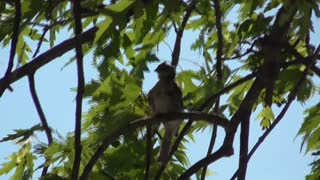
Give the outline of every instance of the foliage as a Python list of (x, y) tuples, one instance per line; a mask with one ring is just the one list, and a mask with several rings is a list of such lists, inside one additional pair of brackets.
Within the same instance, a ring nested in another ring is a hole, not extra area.
[[(143, 179), (146, 175), (146, 159), (150, 154), (150, 177), (154, 177), (160, 172), (162, 179), (176, 179), (195, 174), (198, 179), (201, 175), (200, 169), (220, 158), (228, 156), (233, 144), (233, 138), (238, 126), (250, 118), (250, 114), (255, 110), (259, 114), (257, 118), (261, 123), (261, 128), (268, 131), (283, 118), (273, 112), (275, 105), (281, 108), (291, 105), (292, 97), (296, 97), (296, 102), (304, 103), (313, 97), (315, 90), (320, 87), (313, 82), (315, 76), (320, 76), (320, 70), (315, 61), (319, 62), (318, 54), (314, 55), (316, 47), (310, 41), (310, 34), (313, 30), (312, 16), (320, 17), (319, 0), (305, 1), (300, 0), (286, 1), (275, 0), (265, 1), (251, 1), (231, 0), (227, 1), (191, 0), (187, 1), (153, 0), (115, 0), (108, 2), (101, 0), (89, 0), (81, 1), (80, 11), (82, 18), (83, 35), (69, 43), (58, 44), (56, 37), (63, 31), (73, 32), (75, 28), (73, 5), (74, 0), (14, 0), (16, 1), (0, 1), (0, 42), (3, 47), (8, 47), (13, 40), (14, 31), (18, 33), (17, 48), (12, 51), (16, 56), (17, 69), (0, 80), (0, 88), (7, 88), (10, 84), (25, 76), (29, 76), (55, 58), (75, 47), (74, 43), (81, 43), (84, 55), (93, 53), (92, 63), (100, 76), (86, 84), (83, 98), (88, 98), (92, 108), (83, 116), (82, 123), (80, 178), (93, 160), (93, 168), (88, 170), (90, 179)], [(175, 55), (180, 53), (181, 39), (186, 32), (192, 32), (194, 41), (189, 49), (202, 55), (197, 68), (182, 69), (177, 75), (177, 81), (183, 91), (185, 110), (196, 110), (229, 118), (229, 124), (224, 127), (229, 134), (225, 138), (225, 144), (219, 149), (222, 153), (211, 154), (201, 166), (190, 165), (186, 153), (188, 139), (193, 140), (194, 132), (211, 127), (204, 121), (196, 121), (186, 134), (181, 133), (182, 140), (173, 157), (162, 174), (158, 169), (162, 167), (155, 161), (159, 149), (160, 136), (164, 134), (162, 128), (158, 123), (153, 124), (154, 135), (151, 140), (152, 151), (146, 153), (147, 145), (146, 127), (141, 125), (134, 129), (129, 128), (137, 119), (152, 116), (143, 87), (144, 73), (149, 71), (150, 64), (160, 61), (158, 49), (163, 44), (167, 44), (168, 35), (175, 34), (175, 43), (168, 46), (173, 47), (172, 63), (177, 62), (181, 65), (185, 62), (174, 59)], [(74, 143), (76, 138), (73, 132), (64, 137), (43, 125), (44, 118), (40, 116), (42, 124), (26, 129), (18, 129), (0, 141), (16, 141), (22, 148), (9, 156), (7, 162), (3, 163), (0, 169), (0, 175), (15, 171), (10, 179), (30, 179), (35, 171), (49, 166), (49, 172), (42, 171), (42, 179), (69, 179), (74, 166), (75, 154)], [(302, 136), (307, 152), (312, 152), (317, 158), (312, 164), (312, 170), (307, 179), (318, 179), (320, 175), (320, 131), (319, 127), (320, 115), (320, 104), (306, 110), (306, 116), (298, 134)], [(28, 141), (36, 130), (54, 134), (53, 142), (35, 144)], [(42, 43), (48, 44), (51, 48), (62, 47), (50, 57), (42, 55), (51, 50), (43, 50)], [(44, 157), (45, 161), (37, 169), (33, 169), (35, 158)], [(240, 149), (245, 149), (246, 139), (241, 139)], [(19, 12), (17, 7), (21, 3), (20, 21), (16, 22)], [(227, 102), (217, 101), (223, 95), (227, 96)], [(76, 60), (81, 61), (74, 56), (66, 66)], [(19, 24), (19, 29), (14, 29), (15, 22)], [(246, 157), (248, 152), (244, 152), (240, 157)], [(239, 168), (246, 169), (240, 161)], [(240, 171), (239, 180), (245, 171)], [(268, 98), (271, 91), (271, 105)], [(97, 153), (99, 157), (95, 159)]]

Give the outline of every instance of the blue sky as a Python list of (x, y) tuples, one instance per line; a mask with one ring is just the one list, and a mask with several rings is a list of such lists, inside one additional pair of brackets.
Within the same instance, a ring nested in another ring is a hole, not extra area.
[[(298, 103), (294, 103), (284, 118), (265, 141), (250, 161), (247, 176), (247, 180), (253, 180), (257, 179), (261, 180), (278, 179), (302, 180), (311, 168), (307, 165), (312, 161), (312, 157), (300, 151), (301, 138), (295, 136), (303, 120), (303, 110), (308, 107), (317, 103), (320, 98), (317, 93), (312, 100), (303, 105)], [(50, 126), (57, 130), (63, 134), (73, 131), (74, 124), (75, 104), (75, 93), (70, 89), (76, 86), (76, 67), (74, 63), (61, 70), (63, 66), (75, 52), (73, 50), (65, 55), (60, 57), (47, 65), (36, 73), (36, 85), (38, 94), (43, 108)], [(23, 78), (12, 85), (14, 92), (6, 92), (0, 100), (0, 110), (2, 126), (0, 130), (0, 138), (4, 137), (8, 134), (13, 132), (12, 129), (27, 128), (40, 122), (36, 112), (30, 95), (27, 78)], [(222, 180), (229, 179), (232, 175), (238, 164), (238, 139), (234, 142), (235, 150), (234, 157), (222, 159), (218, 161), (208, 168), (216, 174), (207, 179), (215, 179)], [(201, 158), (206, 154), (208, 144), (211, 132), (208, 130), (197, 133), (195, 143), (188, 144), (188, 156), (192, 164)], [(193, 68), (193, 64), (188, 61), (196, 62), (201, 58), (197, 52), (191, 52), (188, 45), (193, 41), (195, 36), (191, 33), (185, 33), (183, 40), (181, 54), (181, 70)], [(250, 146), (254, 144), (262, 133), (259, 123), (255, 118), (257, 114), (253, 114), (251, 122), (251, 133)], [(19, 147), (10, 142), (8, 143), (0, 143), (0, 162), (4, 162), (6, 157)], [(84, 58), (85, 66), (86, 82), (96, 77), (96, 73), (91, 64), (91, 54)], [(156, 74), (152, 71), (146, 74), (143, 89), (147, 92), (156, 82)], [(0, 70), (1, 76), (6, 69), (9, 49), (0, 49), (1, 58), (0, 61)], [(169, 49), (166, 45), (160, 45), (158, 55), (161, 60), (170, 60), (171, 53)], [(223, 134), (222, 129), (219, 129), (218, 144), (223, 140)], [(45, 141), (44, 136), (38, 136), (32, 140), (36, 143), (38, 140)], [(311, 36), (315, 46), (320, 43), (317, 37)], [(69, 37), (66, 33), (62, 33), (59, 40)], [(173, 39), (169, 36), (167, 42), (172, 46)], [(315, 25), (318, 34), (320, 25), (318, 21)], [(157, 64), (152, 64), (149, 69), (153, 70)], [(84, 112), (90, 107), (86, 104), (84, 107)], [(8, 176), (1, 176), (0, 180), (4, 179), (8, 179)], [(49, 47), (42, 47), (43, 51)], [(315, 82), (319, 83), (319, 79), (315, 79)]]

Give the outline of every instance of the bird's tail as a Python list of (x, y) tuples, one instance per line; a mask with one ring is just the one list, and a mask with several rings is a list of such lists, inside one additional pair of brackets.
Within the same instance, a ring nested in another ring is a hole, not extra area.
[(165, 164), (168, 159), (169, 161), (170, 150), (171, 152), (171, 146), (172, 140), (177, 131), (177, 130), (179, 127), (180, 121), (174, 122), (176, 121), (171, 121), (173, 122), (167, 122), (169, 123), (165, 124), (165, 133), (162, 140), (160, 148), (160, 151), (158, 157), (158, 161), (163, 164), (164, 162)]

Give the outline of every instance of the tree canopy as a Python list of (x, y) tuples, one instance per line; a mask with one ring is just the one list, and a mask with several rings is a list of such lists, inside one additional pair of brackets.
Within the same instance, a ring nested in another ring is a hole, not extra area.
[[(197, 179), (204, 179), (208, 175), (207, 166), (222, 158), (234, 155), (234, 142), (236, 133), (240, 132), (240, 147), (238, 169), (231, 179), (245, 179), (249, 160), (264, 140), (285, 116), (292, 103), (304, 103), (318, 95), (320, 86), (314, 82), (320, 77), (319, 57), (320, 45), (312, 43), (311, 35), (314, 31), (313, 23), (320, 17), (319, 0), (271, 0), (267, 1), (221, 0), (113, 0), (109, 1), (97, 0), (6, 0), (0, 2), (0, 42), (3, 48), (10, 48), (6, 71), (0, 81), (0, 97), (6, 91), (13, 91), (11, 84), (28, 76), (30, 94), (39, 117), (39, 124), (34, 124), (26, 129), (17, 128), (13, 133), (1, 138), (0, 142), (12, 141), (20, 145), (20, 149), (12, 154), (0, 167), (0, 175), (14, 172), (11, 179), (31, 179), (36, 171), (41, 171), (41, 179), (187, 179), (194, 174)], [(35, 73), (60, 56), (75, 49), (74, 57), (65, 65), (76, 63), (77, 71), (77, 87), (74, 88), (76, 105), (74, 124), (74, 132), (64, 136), (53, 130), (46, 118), (35, 84)], [(170, 47), (171, 63), (178, 70), (176, 79), (182, 90), (185, 112), (164, 114), (152, 117), (147, 96), (143, 89), (144, 73), (150, 70), (150, 64), (161, 61), (158, 55), (158, 49), (161, 44)], [(320, 178), (320, 102), (305, 110), (305, 118), (297, 135), (303, 137), (302, 146), (316, 157), (312, 164), (310, 174), (305, 178), (311, 180)], [(157, 164), (156, 159), (164, 129), (158, 123), (175, 119), (184, 119), (171, 151), (171, 157), (167, 164)], [(193, 139), (194, 132), (211, 127), (212, 135), (207, 155), (194, 164), (189, 164), (187, 153), (187, 138)], [(201, 57), (193, 61), (198, 68), (178, 69), (183, 65), (180, 54), (186, 32), (192, 32), (195, 36), (189, 50), (199, 53)], [(251, 150), (248, 145), (250, 121), (255, 119), (251, 116), (253, 112), (257, 112), (261, 127), (264, 132)], [(84, 59), (91, 61), (98, 74), (98, 78), (85, 83)], [(29, 140), (36, 133), (43, 133), (48, 142), (34, 143)], [(64, 30), (72, 33), (61, 43), (56, 39)], [(82, 112), (82, 101), (87, 98), (91, 104), (88, 112)], [(223, 144), (213, 152), (216, 138), (222, 138)], [(225, 132), (225, 137), (217, 137), (218, 126)], [(167, 43), (168, 34), (174, 34), (174, 40), (172, 44)], [(44, 162), (35, 165), (35, 160), (42, 157)], [(86, 59), (88, 54), (93, 54), (93, 59)], [(45, 49), (43, 44), (48, 44), (51, 48)], [(274, 109), (280, 109), (279, 114), (274, 113)]]

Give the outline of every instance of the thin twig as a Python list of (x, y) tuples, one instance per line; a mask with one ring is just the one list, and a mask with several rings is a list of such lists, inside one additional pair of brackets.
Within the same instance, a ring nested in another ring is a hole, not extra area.
[(195, 121), (207, 121), (205, 122), (216, 124), (226, 129), (229, 125), (229, 121), (226, 119), (218, 115), (204, 113), (198, 112), (191, 112), (187, 113), (179, 112), (175, 112), (173, 113), (159, 114), (159, 115), (149, 118), (144, 118), (138, 119), (134, 121), (128, 125), (123, 128), (121, 128), (117, 131), (110, 135), (104, 138), (104, 139), (101, 144), (98, 148), (85, 167), (82, 174), (80, 178), (80, 180), (84, 180), (88, 179), (88, 177), (93, 167), (98, 160), (99, 158), (104, 152), (109, 145), (116, 140), (119, 136), (128, 132), (131, 132), (135, 130), (140, 127), (144, 126), (148, 123), (153, 124), (159, 124), (160, 122), (164, 122), (173, 121), (177, 119), (192, 119)]
[[(53, 142), (52, 133), (51, 135), (51, 130), (47, 122), (45, 115), (43, 111), (36, 91), (34, 78), (34, 74), (32, 74), (28, 76), (29, 82), (29, 87), (32, 98), (37, 111), (39, 117), (43, 128), (46, 134), (47, 139), (48, 143), (48, 147)], [(47, 173), (49, 166), (46, 165), (49, 160), (50, 159), (46, 158), (45, 161), (43, 169), (41, 175), (41, 177), (44, 177)]]
[(49, 26), (44, 26), (42, 34), (39, 40), (38, 45), (35, 51), (35, 52), (32, 57), (35, 58), (37, 55), (40, 49), (45, 36), (45, 35), (49, 29)]
[(16, 49), (18, 41), (19, 33), (20, 29), (21, 13), (21, 4), (20, 0), (15, 0), (15, 8), (16, 12), (15, 13), (15, 17), (13, 29), (13, 33), (12, 37), (11, 46), (8, 64), (7, 69), (3, 78), (3, 82), (4, 83), (0, 84), (0, 97), (1, 97), (6, 89), (10, 84), (10, 77), (9, 77), (13, 68), (14, 62), (14, 58), (16, 53)]
[[(313, 56), (310, 60), (303, 73), (300, 79), (296, 84), (294, 88), (290, 93), (288, 96), (288, 100), (286, 104), (274, 121), (268, 129), (260, 136), (258, 140), (250, 151), (247, 158), (247, 162), (245, 163), (248, 163), (250, 159), (256, 151), (261, 144), (263, 143), (266, 138), (277, 125), (282, 119), (286, 113), (294, 99), (295, 99), (296, 95), (299, 91), (302, 86), (302, 84), (305, 80), (307, 76), (309, 70), (313, 65), (313, 64), (316, 60), (320, 52), (320, 47), (319, 45)], [(231, 178), (231, 180), (235, 179), (242, 170), (240, 167), (233, 175)]]
[[(210, 156), (212, 152), (216, 141), (217, 133), (217, 127), (218, 126), (214, 125), (213, 126), (211, 137), (209, 146), (207, 152), (206, 157)], [(205, 180), (206, 176), (207, 168), (208, 166), (207, 165), (203, 167), (201, 175), (201, 180)]]
[(225, 57), (221, 59), (225, 60), (228, 60), (239, 59), (247, 55), (252, 52), (254, 52), (253, 49), (255, 45), (256, 41), (254, 41), (251, 45), (244, 53), (238, 55), (232, 56), (234, 57), (227, 58)]
[(226, 146), (222, 146), (221, 148), (214, 153), (210, 155), (210, 156), (203, 159), (199, 161), (192, 166), (179, 177), (178, 180), (184, 180), (189, 179), (190, 176), (195, 172), (196, 172), (203, 167), (203, 164), (209, 164), (216, 161), (217, 160), (221, 159), (223, 157), (230, 156), (233, 154), (233, 150), (229, 150), (231, 149), (224, 147)]
[(148, 122), (147, 121), (147, 125), (146, 129), (147, 127), (146, 138), (146, 159), (145, 176), (145, 180), (149, 180), (150, 178), (150, 169), (151, 163), (152, 147), (152, 127), (150, 123)]
[(75, 154), (72, 171), (71, 178), (71, 179), (75, 180), (78, 179), (79, 167), (80, 169), (81, 155), (82, 150), (81, 143), (81, 126), (82, 106), (82, 102), (84, 90), (84, 84), (85, 80), (84, 79), (83, 58), (82, 46), (81, 42), (82, 42), (81, 38), (82, 28), (81, 18), (80, 5), (80, 1), (73, 1), (73, 12), (75, 23), (75, 33), (76, 39), (75, 37), (76, 42), (75, 46), (77, 63), (77, 75), (78, 79), (77, 88), (76, 102), (75, 123), (75, 138), (74, 143), (75, 147)]
[(257, 72), (252, 72), (252, 73), (247, 75), (240, 79), (234, 82), (220, 90), (216, 93), (210, 97), (203, 103), (200, 106), (200, 107), (196, 110), (201, 111), (206, 108), (206, 107), (217, 99), (217, 97), (219, 97), (224, 94), (228, 92), (234, 88), (245, 82), (246, 82), (256, 77)]

